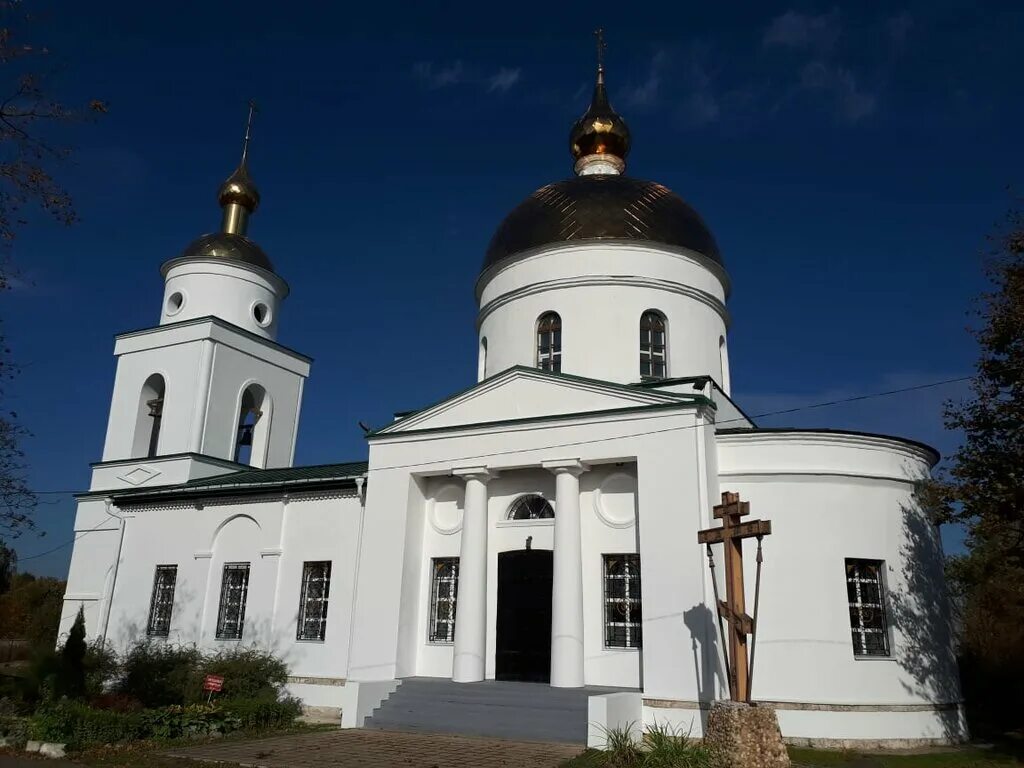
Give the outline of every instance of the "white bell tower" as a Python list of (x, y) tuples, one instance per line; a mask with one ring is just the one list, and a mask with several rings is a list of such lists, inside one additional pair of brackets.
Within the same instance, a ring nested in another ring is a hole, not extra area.
[(260, 194), (247, 169), (254, 107), (251, 103), (240, 165), (222, 185), (218, 197), (223, 211), (221, 231), (200, 237), (162, 267), (165, 283), (159, 326), (118, 335), (115, 342), (117, 369), (102, 461), (94, 467), (93, 490), (139, 485), (162, 485), (237, 469), (240, 464), (259, 468), (291, 466), (303, 387), (311, 359), (275, 343), (281, 306), (289, 288), (260, 247), (246, 236), (249, 219), (260, 203)]

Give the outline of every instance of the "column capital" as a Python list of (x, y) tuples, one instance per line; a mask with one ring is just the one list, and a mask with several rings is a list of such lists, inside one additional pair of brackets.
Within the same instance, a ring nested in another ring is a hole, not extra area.
[(472, 467), (466, 467), (452, 468), (451, 475), (466, 480), (475, 479), (485, 484), (498, 476), (498, 473), (489, 469), (485, 466), (476, 466)]
[(590, 469), (589, 464), (583, 462), (578, 459), (558, 459), (540, 462), (542, 467), (556, 475), (561, 474), (570, 474), (577, 477)]

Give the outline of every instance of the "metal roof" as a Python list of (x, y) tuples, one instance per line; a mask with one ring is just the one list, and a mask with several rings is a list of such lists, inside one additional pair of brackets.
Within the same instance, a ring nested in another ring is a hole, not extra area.
[(256, 493), (271, 490), (301, 490), (308, 487), (342, 486), (353, 485), (356, 478), (365, 475), (368, 470), (368, 461), (353, 462), (272, 469), (249, 469), (188, 481), (182, 484), (145, 489), (130, 489), (115, 491), (109, 494), (117, 499), (141, 501), (162, 497), (232, 495)]

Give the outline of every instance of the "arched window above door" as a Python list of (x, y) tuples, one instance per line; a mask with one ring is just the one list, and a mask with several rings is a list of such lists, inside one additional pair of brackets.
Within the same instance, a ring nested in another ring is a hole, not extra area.
[(528, 494), (519, 497), (513, 502), (508, 511), (507, 520), (546, 519), (554, 517), (554, 510), (549, 502), (541, 496), (536, 494)]

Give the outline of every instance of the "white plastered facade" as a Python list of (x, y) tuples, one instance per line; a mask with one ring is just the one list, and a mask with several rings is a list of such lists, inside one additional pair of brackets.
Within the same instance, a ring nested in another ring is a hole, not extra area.
[[(753, 698), (776, 705), (784, 736), (797, 743), (901, 745), (954, 741), (965, 737), (936, 530), (913, 504), (913, 488), (936, 460), (931, 449), (900, 439), (835, 432), (758, 430), (729, 399), (727, 278), (720, 265), (687, 250), (636, 242), (577, 242), (543, 248), (487, 270), (478, 282), (479, 383), (370, 434), (367, 463), (330, 470), (291, 467), (308, 359), (273, 342), (284, 284), (258, 267), (177, 264), (169, 270), (160, 327), (117, 337), (118, 365), (104, 454), (79, 505), (63, 630), (83, 605), (89, 632), (120, 648), (147, 636), (155, 566), (174, 563), (178, 569), (167, 641), (214, 649), (240, 643), (270, 648), (290, 665), (292, 691), (311, 706), (340, 708), (345, 725), (355, 726), (407, 676), (484, 680), (496, 677), (499, 562), (503, 553), (549, 549), (553, 554), (551, 683), (623, 688), (615, 698), (592, 700), (594, 725), (618, 726), (638, 711), (644, 723), (668, 722), (699, 734), (710, 703), (728, 696), (710, 571), (696, 532), (716, 524), (711, 511), (723, 491), (739, 492), (775, 529), (765, 542)], [(845, 559), (883, 561), (889, 655), (862, 659), (851, 645)], [(642, 572), (642, 647), (607, 647), (605, 634), (604, 555), (639, 554)], [(329, 604), (323, 640), (296, 640), (303, 564), (331, 561)], [(253, 473), (233, 461), (241, 394), (254, 383), (267, 392), (269, 423)], [(437, 558), (460, 558), (459, 597), (454, 639), (431, 641), (432, 567)], [(215, 638), (223, 565), (250, 563), (248, 594), (241, 640)], [(668, 382), (639, 382), (636, 323), (651, 308), (667, 321)], [(153, 374), (162, 375), (164, 419), (155, 456), (139, 456), (140, 394)], [(559, 313), (563, 326), (561, 373), (536, 370), (536, 319), (549, 310)], [(554, 518), (508, 520), (509, 508), (524, 493), (550, 500)], [(179, 319), (166, 316), (167, 299), (182, 286), (205, 314)], [(274, 320), (264, 329), (245, 328), (254, 300), (269, 302)], [(222, 313), (211, 297), (234, 291)], [(748, 568), (747, 595), (754, 594), (754, 568)]]

